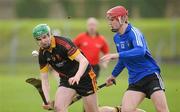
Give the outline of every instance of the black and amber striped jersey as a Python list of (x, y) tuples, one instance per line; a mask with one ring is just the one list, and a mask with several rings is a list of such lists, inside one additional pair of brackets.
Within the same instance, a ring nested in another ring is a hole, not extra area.
[[(51, 39), (51, 44), (49, 49), (41, 49), (40, 47), (39, 54), (39, 58), (40, 72), (43, 73), (47, 73), (49, 68), (49, 65), (53, 67), (52, 68), (58, 72), (60, 77), (63, 78), (67, 78), (67, 79), (75, 75), (77, 71), (79, 66), (79, 62), (78, 62), (75, 60), (74, 60), (76, 56), (80, 53), (81, 53), (79, 49), (77, 47), (70, 39), (63, 37), (56, 36), (52, 36)], [(88, 66), (84, 74), (85, 74), (90, 71), (91, 68), (89, 64)]]

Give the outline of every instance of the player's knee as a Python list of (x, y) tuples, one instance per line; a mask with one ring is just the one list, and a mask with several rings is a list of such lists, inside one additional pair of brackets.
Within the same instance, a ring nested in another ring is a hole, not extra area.
[(54, 108), (55, 112), (65, 112), (66, 109), (55, 105)]
[(99, 110), (97, 109), (85, 109), (85, 112), (99, 112)]
[(95, 107), (91, 106), (89, 107), (85, 107), (85, 112), (99, 112), (99, 111), (98, 107), (93, 106)]
[(166, 103), (158, 103), (158, 105), (157, 103), (155, 107), (157, 111), (158, 112), (169, 112), (169, 111), (168, 107)]
[(160, 106), (156, 107), (157, 112), (169, 112), (168, 108), (165, 106)]

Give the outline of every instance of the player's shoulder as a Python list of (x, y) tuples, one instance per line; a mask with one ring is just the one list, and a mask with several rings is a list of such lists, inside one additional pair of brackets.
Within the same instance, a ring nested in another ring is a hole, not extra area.
[(72, 40), (68, 37), (62, 36), (54, 36), (56, 43), (64, 41), (67, 41), (68, 42)]
[(83, 33), (80, 33), (73, 39), (77, 41), (78, 40), (79, 41), (87, 37), (87, 33), (85, 32), (81, 32)]
[(98, 34), (98, 38), (103, 41), (105, 41), (105, 37), (102, 35)]
[(143, 35), (141, 31), (136, 27), (132, 26), (130, 32), (129, 33), (129, 37), (134, 38), (141, 37)]
[(68, 49), (69, 48), (74, 45), (70, 38), (69, 37), (59, 36), (54, 36), (56, 45), (64, 46), (64, 47)]
[(135, 33), (133, 34), (140, 33), (142, 32), (136, 27), (130, 24), (128, 24), (128, 26), (130, 29), (130, 33)]
[(56, 39), (66, 39), (68, 37), (62, 36), (52, 36)]

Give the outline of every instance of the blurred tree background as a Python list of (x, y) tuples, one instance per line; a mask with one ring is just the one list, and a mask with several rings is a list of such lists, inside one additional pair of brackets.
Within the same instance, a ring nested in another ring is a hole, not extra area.
[[(105, 11), (110, 8), (117, 5), (124, 5), (129, 10), (129, 14), (131, 18), (147, 18), (152, 17), (150, 18), (157, 17), (179, 17), (180, 15), (180, 10), (179, 6), (180, 2), (179, 0), (152, 0), (148, 1), (144, 0), (0, 0), (0, 5), (1, 13), (0, 18), (37, 18), (52, 17), (53, 13), (57, 13), (53, 16), (58, 17), (56, 15), (61, 15), (60, 18), (65, 18), (63, 17), (69, 16), (77, 18), (84, 18), (92, 16), (99, 18), (104, 18)], [(7, 12), (8, 9), (8, 14)]]
[[(3, 53), (0, 57), (0, 61), (7, 62), (7, 57), (9, 60), (9, 62), (13, 63), (18, 60), (24, 61), (31, 60), (30, 55), (24, 50), (28, 45), (31, 51), (33, 47), (33, 40), (28, 42), (32, 44), (27, 44), (21, 43), (28, 39), (24, 37), (31, 37), (31, 30), (35, 24), (43, 22), (47, 23), (51, 26), (60, 30), (62, 35), (68, 36), (72, 38), (76, 36), (78, 33), (86, 30), (85, 24), (87, 18), (92, 16), (98, 18), (100, 21), (100, 32), (107, 37), (111, 37), (113, 34), (108, 30), (108, 26), (105, 20), (105, 14), (108, 9), (115, 6), (119, 5), (123, 5), (128, 9), (130, 21), (133, 21), (133, 25), (134, 24), (142, 30), (150, 44), (150, 49), (152, 49), (152, 54), (159, 60), (170, 60), (176, 62), (179, 60), (180, 54), (180, 50), (178, 46), (180, 41), (179, 40), (179, 31), (180, 27), (179, 23), (180, 11), (180, 6), (179, 8), (180, 0), (153, 0), (149, 1), (143, 0), (0, 0), (0, 34), (1, 50)], [(112, 43), (113, 43), (112, 38), (106, 38), (111, 45), (111, 49), (114, 53), (115, 48)], [(22, 53), (22, 56), (17, 55), (18, 53)], [(69, 16), (72, 19), (68, 19)], [(8, 58), (7, 55), (11, 55)]]
[(50, 5), (49, 4), (50, 1), (44, 0), (17, 0), (16, 3), (16, 13), (18, 18), (41, 18), (46, 17), (48, 16), (49, 8)]

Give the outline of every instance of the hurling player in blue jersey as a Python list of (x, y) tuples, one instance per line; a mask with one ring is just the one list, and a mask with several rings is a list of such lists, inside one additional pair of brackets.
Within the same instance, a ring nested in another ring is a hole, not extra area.
[(101, 61), (108, 61), (112, 59), (118, 59), (118, 61), (112, 72), (112, 73), (107, 79), (106, 83), (111, 86), (113, 80), (119, 75), (124, 68), (127, 68), (129, 76), (128, 83), (129, 81), (129, 85), (127, 90), (124, 94), (122, 101), (122, 112), (138, 112), (137, 107), (144, 99), (144, 98), (148, 98), (151, 99), (154, 105), (157, 112), (169, 112), (165, 94), (164, 89), (163, 81), (160, 75), (160, 69), (156, 62), (152, 57), (146, 43), (146, 41), (143, 35), (139, 30), (128, 23), (128, 11), (122, 6), (116, 6), (107, 11), (107, 18), (112, 31), (115, 32), (114, 39), (114, 43), (116, 44), (117, 52), (117, 53), (105, 55), (105, 56), (101, 58)]

